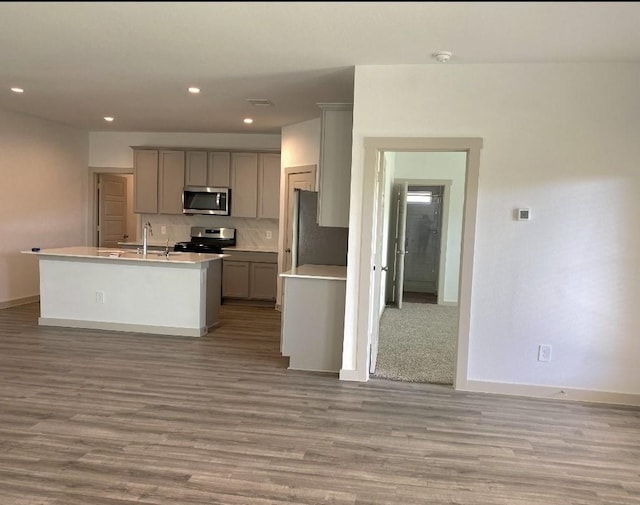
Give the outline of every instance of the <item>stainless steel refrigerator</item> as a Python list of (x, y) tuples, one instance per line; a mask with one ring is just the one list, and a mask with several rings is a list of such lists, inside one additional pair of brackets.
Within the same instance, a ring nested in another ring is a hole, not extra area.
[(293, 248), (292, 248), (294, 264), (300, 266), (306, 264), (347, 266), (348, 228), (318, 226), (317, 221), (317, 206), (318, 192), (295, 189), (295, 206), (293, 216)]

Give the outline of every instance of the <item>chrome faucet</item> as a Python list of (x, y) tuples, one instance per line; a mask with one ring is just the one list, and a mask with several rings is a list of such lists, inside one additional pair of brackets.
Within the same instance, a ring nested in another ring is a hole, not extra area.
[(144, 223), (143, 234), (143, 255), (147, 255), (148, 237), (149, 232), (150, 233), (152, 237), (153, 235), (151, 223), (147, 221), (147, 222)]

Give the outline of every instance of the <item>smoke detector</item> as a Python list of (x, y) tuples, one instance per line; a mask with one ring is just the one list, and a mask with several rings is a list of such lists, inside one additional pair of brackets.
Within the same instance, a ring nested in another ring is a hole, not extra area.
[(441, 63), (445, 63), (449, 61), (452, 55), (452, 53), (448, 51), (439, 51), (441, 52), (434, 53), (433, 52), (432, 57)]

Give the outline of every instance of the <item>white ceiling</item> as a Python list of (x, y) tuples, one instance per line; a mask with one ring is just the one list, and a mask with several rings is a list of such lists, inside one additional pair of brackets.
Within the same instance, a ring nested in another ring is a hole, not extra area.
[[(0, 7), (0, 107), (89, 130), (242, 133), (279, 133), (282, 126), (319, 117), (318, 102), (351, 102), (353, 98), (353, 70), (355, 65), (382, 64), (437, 64), (430, 55), (443, 49), (454, 53), (448, 65), (478, 63), (529, 62), (640, 61), (640, 2), (104, 2), (1, 2)], [(246, 101), (251, 98), (270, 99), (275, 107), (254, 107)], [(188, 85), (202, 88), (200, 96), (187, 93)], [(26, 89), (21, 96), (10, 91), (13, 85)], [(256, 120), (250, 127), (241, 122), (249, 115)], [(101, 119), (107, 115), (117, 118), (111, 125)]]

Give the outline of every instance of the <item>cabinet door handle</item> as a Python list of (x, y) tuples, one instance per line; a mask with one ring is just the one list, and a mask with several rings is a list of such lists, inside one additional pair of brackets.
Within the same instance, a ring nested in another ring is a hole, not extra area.
[(286, 248), (285, 251), (285, 252), (290, 253), (291, 251), (291, 249), (290, 248)]

